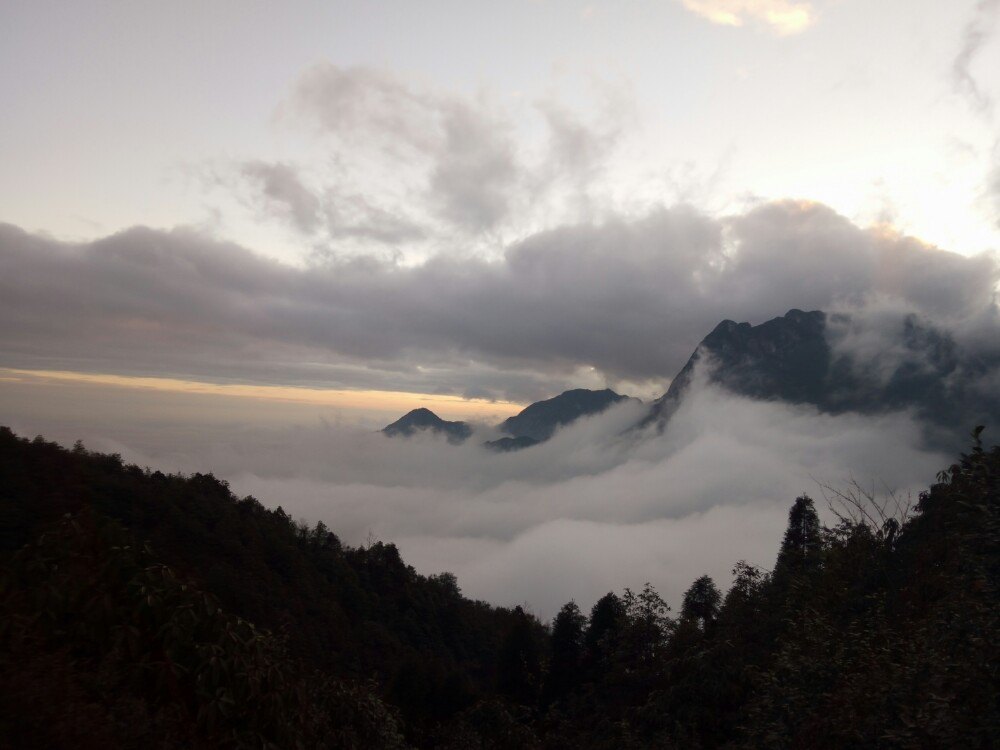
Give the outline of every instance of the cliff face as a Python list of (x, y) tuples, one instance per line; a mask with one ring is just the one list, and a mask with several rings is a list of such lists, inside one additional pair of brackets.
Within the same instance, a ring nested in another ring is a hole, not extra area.
[(792, 310), (783, 316), (756, 326), (724, 320), (703, 340), (661, 398), (654, 402), (644, 424), (667, 421), (691, 384), (696, 366), (706, 365), (709, 382), (749, 398), (811, 404), (824, 411), (875, 413), (909, 408), (926, 423), (930, 434), (938, 441), (950, 442), (952, 436), (964, 438), (976, 423), (1000, 424), (1000, 360), (962, 350), (948, 334), (923, 324), (913, 316), (906, 316), (898, 326), (881, 333), (885, 344), (882, 350), (862, 354), (849, 344), (854, 322), (847, 316)]

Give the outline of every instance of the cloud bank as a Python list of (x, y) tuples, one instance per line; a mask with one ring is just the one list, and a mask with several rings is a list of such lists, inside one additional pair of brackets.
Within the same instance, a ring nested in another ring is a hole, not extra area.
[(622, 428), (636, 420), (636, 405), (627, 403), (563, 429), (548, 442), (520, 453), (495, 454), (478, 446), (486, 432), (457, 447), (429, 435), (393, 440), (375, 432), (332, 425), (314, 418), (294, 426), (202, 425), (196, 420), (154, 428), (103, 413), (101, 426), (42, 425), (31, 415), (32, 427), (67, 442), (81, 436), (91, 448), (121, 452), (129, 460), (166, 470), (210, 471), (229, 480), (237, 494), (249, 494), (311, 522), (322, 520), (351, 544), (363, 544), (370, 534), (399, 546), (405, 560), (423, 573), (454, 572), (466, 595), (504, 604), (525, 603), (546, 619), (571, 597), (587, 608), (606, 591), (651, 582), (676, 606), (689, 583), (706, 572), (728, 586), (730, 568), (740, 557), (768, 568), (772, 565), (792, 500), (804, 491), (817, 496), (817, 482), (841, 486), (852, 478), (905, 493), (919, 491), (951, 459), (920, 447), (920, 428), (905, 412), (876, 417), (822, 415), (810, 408), (750, 401), (698, 383), (663, 435), (622, 437)]
[[(166, 231), (138, 227), (90, 243), (65, 243), (0, 225), (0, 366), (207, 378), (452, 393), (525, 401), (553, 395), (570, 385), (664, 384), (680, 369), (700, 339), (723, 318), (759, 323), (791, 309), (849, 309), (888, 299), (949, 329), (996, 328), (997, 259), (989, 254), (965, 258), (879, 228), (862, 229), (821, 204), (788, 201), (765, 204), (743, 214), (716, 219), (683, 205), (544, 231), (507, 247), (500, 258), (466, 257), (440, 252), (415, 265), (378, 257), (330, 258), (299, 268), (264, 258), (246, 248), (186, 229)], [(277, 180), (270, 187), (275, 194), (296, 196), (294, 184)]]

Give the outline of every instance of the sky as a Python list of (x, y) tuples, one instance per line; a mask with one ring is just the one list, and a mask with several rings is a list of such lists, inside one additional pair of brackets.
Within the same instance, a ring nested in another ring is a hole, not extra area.
[[(424, 296), (414, 317), (456, 316), (418, 284), (469, 285), (490, 271), (529, 292), (558, 295), (622, 253), (619, 274), (649, 275), (628, 245), (649, 242), (647, 267), (671, 241), (717, 267), (734, 254), (743, 218), (782, 201), (818, 204), (863, 231), (893, 232), (964, 257), (994, 253), (1000, 243), (1000, 156), (995, 100), (1000, 84), (997, 0), (961, 3), (831, 0), (662, 0), (622, 4), (539, 0), (505, 3), (197, 2), (12, 2), (0, 8), (0, 96), (6, 104), (0, 127), (0, 216), (10, 246), (19, 230), (66, 252), (97, 253), (111, 244), (184, 245), (184, 252), (248, 257), (247, 265), (274, 262), (270, 276), (381, 276), (359, 295)], [(53, 356), (51, 360), (8, 350), (3, 364), (20, 368), (266, 384), (453, 394), (522, 403), (574, 386), (612, 385), (650, 398), (663, 388), (699, 339), (724, 317), (759, 321), (786, 311), (775, 306), (719, 303), (666, 332), (677, 350), (648, 366), (609, 365), (632, 355), (619, 330), (586, 334), (599, 352), (560, 329), (540, 373), (537, 352), (507, 341), (484, 321), (468, 333), (447, 333), (429, 352), (417, 321), (379, 321), (420, 342), (416, 353), (329, 342), (264, 343), (230, 366), (185, 363), (167, 367), (159, 356)], [(586, 260), (555, 259), (557, 243), (576, 243)], [(615, 295), (579, 288), (599, 305), (618, 307)], [(340, 319), (374, 314), (351, 300)], [(829, 299), (800, 295), (802, 306), (830, 305)], [(527, 311), (551, 317), (558, 303)], [(514, 339), (531, 334), (520, 326), (507, 326)], [(491, 351), (470, 351), (470, 336)]]
[[(724, 319), (761, 323), (794, 308), (850, 312), (860, 324), (849, 345), (875, 358), (893, 355), (882, 333), (910, 313), (935, 324), (967, 350), (995, 350), (1000, 342), (997, 293), (1000, 276), (1000, 1), (700, 0), (445, 2), (61, 2), (9, 0), (0, 9), (0, 424), (118, 452), (144, 465), (228, 476), (236, 488), (330, 525), (358, 544), (372, 532), (395, 542), (422, 572), (453, 569), (470, 594), (548, 612), (570, 596), (595, 597), (619, 580), (640, 587), (646, 574), (674, 595), (703, 568), (724, 579), (735, 554), (766, 565), (794, 495), (854, 476), (914, 492), (948, 461), (925, 446), (911, 415), (837, 417), (738, 399), (706, 387), (670, 429), (639, 447), (616, 442), (628, 408), (561, 433), (551, 446), (504, 458), (428, 440), (388, 444), (373, 431), (417, 405), (476, 424), (479, 436), (526, 404), (573, 387), (614, 389), (647, 400), (660, 396), (703, 337)], [(591, 547), (599, 551), (585, 587), (571, 574)]]

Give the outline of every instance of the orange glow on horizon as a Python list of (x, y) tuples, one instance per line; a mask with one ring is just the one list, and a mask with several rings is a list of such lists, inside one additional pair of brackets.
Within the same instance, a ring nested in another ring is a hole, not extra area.
[(0, 368), (0, 382), (36, 380), (74, 383), (88, 385), (150, 390), (160, 392), (256, 399), (265, 401), (294, 403), (370, 411), (406, 412), (422, 406), (433, 410), (443, 418), (510, 416), (520, 411), (524, 405), (507, 401), (491, 401), (484, 399), (469, 399), (457, 396), (394, 391), (331, 389), (291, 386), (235, 384), (221, 384), (170, 378), (87, 373), (55, 370), (29, 370)]

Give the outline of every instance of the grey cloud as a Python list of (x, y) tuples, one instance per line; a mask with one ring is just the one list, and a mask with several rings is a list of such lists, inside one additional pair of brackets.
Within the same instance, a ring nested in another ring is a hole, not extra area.
[(443, 220), (474, 231), (488, 229), (508, 215), (509, 195), (521, 173), (510, 122), (490, 108), (456, 95), (421, 90), (386, 72), (365, 68), (343, 68), (325, 63), (306, 72), (295, 87), (290, 100), (292, 110), (317, 124), (321, 130), (354, 148), (374, 149), (387, 167), (425, 165), (427, 185), (423, 199)]
[(313, 120), (322, 132), (330, 132), (349, 139), (378, 137), (385, 140), (387, 146), (433, 149), (439, 137), (436, 112), (438, 106), (433, 96), (417, 92), (398, 78), (384, 71), (366, 67), (343, 68), (328, 63), (315, 66), (303, 74), (295, 85), (289, 105), (296, 112)]
[[(536, 148), (516, 133), (515, 123), (528, 119), (514, 105), (500, 105), (487, 96), (470, 97), (419, 86), (386, 71), (321, 64), (303, 73), (280, 111), (295, 122), (308, 122), (321, 136), (329, 159), (309, 167), (314, 182), (321, 186), (311, 193), (301, 191), (302, 181), (288, 165), (248, 162), (239, 170), (243, 178), (250, 177), (261, 201), (277, 203), (277, 211), (293, 218), (293, 225), (310, 236), (323, 228), (332, 240), (355, 237), (394, 245), (457, 232), (469, 237), (501, 230), (517, 219), (520, 226), (530, 225), (553, 202), (581, 214), (590, 208), (590, 191), (633, 118), (631, 102), (624, 89), (607, 86), (595, 92), (601, 113), (594, 121), (586, 121), (554, 99), (533, 103), (548, 139)], [(325, 207), (326, 220), (321, 228), (316, 220), (317, 202)]]
[(230, 187), (251, 209), (280, 219), (299, 232), (317, 241), (349, 238), (394, 245), (423, 239), (428, 232), (402, 209), (389, 210), (378, 204), (375, 198), (330, 183), (314, 189), (305, 183), (302, 168), (289, 163), (252, 160), (239, 164), (233, 177), (214, 169), (209, 180), (212, 187)]
[(994, 144), (992, 157), (993, 165), (988, 177), (985, 192), (994, 216), (996, 226), (1000, 229), (1000, 138)]
[(973, 109), (982, 114), (989, 114), (993, 108), (993, 98), (989, 93), (981, 89), (971, 71), (971, 65), (984, 45), (988, 43), (994, 31), (1000, 6), (1000, 0), (978, 0), (973, 16), (963, 30), (961, 47), (953, 62), (951, 71), (952, 83), (956, 91), (967, 99)]
[(480, 113), (461, 103), (453, 102), (444, 108), (444, 136), (443, 146), (436, 156), (430, 180), (430, 194), (440, 205), (440, 212), (454, 224), (476, 230), (491, 228), (507, 216), (510, 206), (510, 193), (520, 176), (514, 144), (506, 128), (483, 118)]
[(267, 206), (275, 206), (300, 230), (307, 233), (315, 232), (320, 220), (320, 202), (314, 193), (302, 183), (296, 170), (287, 164), (251, 161), (244, 164), (242, 168), (243, 175), (256, 183)]
[(376, 204), (370, 198), (358, 193), (347, 193), (328, 186), (324, 191), (323, 200), (323, 208), (328, 235), (333, 239), (352, 238), (375, 241), (389, 245), (395, 245), (423, 239), (427, 236), (427, 230), (416, 221), (398, 211), (394, 212)]
[(185, 230), (167, 232), (137, 228), (85, 245), (60, 243), (5, 226), (0, 233), (0, 364), (75, 369), (220, 378), (254, 377), (273, 382), (313, 382), (534, 398), (563, 388), (578, 370), (594, 367), (607, 383), (669, 378), (678, 371), (699, 340), (723, 318), (761, 322), (793, 308), (831, 309), (862, 305), (885, 296), (951, 330), (986, 328), (968, 341), (987, 339), (996, 329), (997, 262), (992, 256), (964, 257), (922, 245), (911, 239), (860, 228), (822, 205), (786, 202), (764, 205), (744, 215), (716, 220), (685, 206), (655, 210), (645, 215), (545, 231), (509, 247), (497, 261), (438, 254), (417, 265), (366, 257), (295, 268), (262, 258), (239, 246)]

